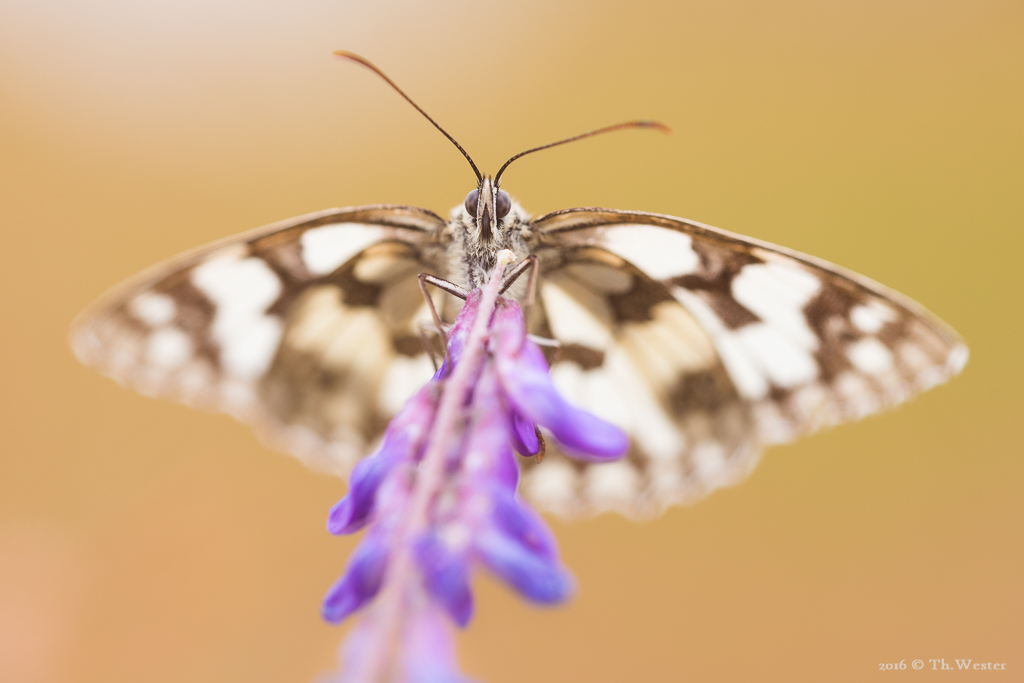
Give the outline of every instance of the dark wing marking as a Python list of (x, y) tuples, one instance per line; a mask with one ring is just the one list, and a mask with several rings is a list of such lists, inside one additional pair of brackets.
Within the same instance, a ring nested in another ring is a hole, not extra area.
[(418, 319), (427, 317), (416, 279), (418, 272), (438, 269), (435, 237), (445, 222), (427, 210), (397, 206), (370, 206), (324, 211), (281, 222), (199, 248), (157, 266), (109, 292), (75, 321), (70, 339), (78, 359), (137, 391), (231, 414), (252, 425), (269, 444), (294, 453), (316, 468), (342, 473), (367, 450), (405, 398), (432, 375), (432, 368), (417, 331)]

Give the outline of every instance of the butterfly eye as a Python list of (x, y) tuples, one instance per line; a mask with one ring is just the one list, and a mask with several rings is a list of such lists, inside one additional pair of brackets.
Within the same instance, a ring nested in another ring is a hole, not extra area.
[(508, 214), (511, 208), (511, 200), (508, 194), (500, 190), (497, 194), (495, 210), (498, 218), (502, 218)]
[(479, 190), (473, 189), (467, 196), (465, 200), (465, 208), (470, 215), (475, 217), (477, 214), (477, 209), (479, 194)]

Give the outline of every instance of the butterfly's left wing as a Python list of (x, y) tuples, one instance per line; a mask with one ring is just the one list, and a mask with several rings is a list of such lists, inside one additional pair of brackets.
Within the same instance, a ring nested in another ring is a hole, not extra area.
[(627, 459), (611, 465), (580, 465), (557, 454), (525, 473), (523, 491), (542, 507), (570, 515), (614, 509), (636, 517), (656, 513), (669, 504), (694, 500), (747, 475), (763, 445), (788, 441), (828, 425), (855, 419), (894, 405), (958, 373), (968, 354), (958, 335), (917, 304), (869, 280), (812, 257), (690, 221), (653, 214), (596, 209), (572, 209), (543, 216), (532, 224), (534, 249), (541, 262), (542, 333), (553, 334), (564, 346), (552, 369), (555, 381), (572, 399), (629, 431), (633, 443)]
[(111, 291), (76, 319), (70, 340), (78, 359), (141, 393), (178, 400), (197, 407), (229, 413), (250, 424), (267, 443), (296, 455), (317, 469), (343, 473), (368, 449), (406, 398), (433, 374), (418, 329), (418, 320), (430, 320), (416, 280), (420, 271), (438, 272), (435, 240), (443, 219), (426, 210), (399, 206), (367, 206), (309, 214), (208, 245), (161, 264)]

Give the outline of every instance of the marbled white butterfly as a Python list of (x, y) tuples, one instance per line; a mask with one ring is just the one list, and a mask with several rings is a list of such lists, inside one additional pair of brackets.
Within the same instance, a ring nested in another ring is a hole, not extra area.
[[(114, 289), (77, 319), (71, 341), (79, 359), (139, 392), (229, 413), (253, 426), (266, 441), (318, 468), (343, 473), (371, 450), (390, 417), (433, 372), (431, 356), (442, 348), (431, 324), (433, 307), (451, 317), (459, 292), (485, 282), (499, 250), (511, 249), (524, 267), (535, 263), (536, 304), (530, 308), (532, 333), (556, 341), (551, 372), (567, 398), (627, 430), (633, 442), (627, 458), (613, 464), (587, 465), (560, 455), (555, 444), (542, 462), (523, 460), (522, 492), (539, 508), (573, 516), (613, 509), (632, 516), (654, 515), (669, 504), (692, 501), (746, 476), (764, 447), (893, 406), (959, 372), (969, 355), (959, 336), (916, 303), (871, 281), (810, 256), (687, 220), (650, 213), (593, 208), (566, 209), (533, 219), (500, 188), (501, 171), (525, 152), (510, 159), (493, 179), (482, 175), (463, 148), (377, 68), (354, 54), (338, 52), (378, 73), (459, 148), (476, 172), (477, 186), (447, 219), (416, 207), (383, 205), (327, 210), (291, 219), (202, 247), (161, 264)], [(558, 142), (554, 145), (623, 127), (661, 127), (649, 122), (629, 122)], [(526, 277), (510, 287), (509, 296), (527, 297)], [(424, 297), (421, 273), (440, 287)]]

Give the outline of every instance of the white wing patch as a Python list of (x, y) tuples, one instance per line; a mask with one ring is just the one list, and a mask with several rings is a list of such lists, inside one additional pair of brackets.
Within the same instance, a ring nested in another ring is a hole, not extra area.
[(583, 485), (586, 497), (595, 507), (628, 513), (635, 506), (637, 497), (641, 494), (643, 486), (642, 477), (633, 464), (628, 461), (620, 461), (597, 467), (591, 467), (585, 472)]
[(264, 373), (273, 359), (280, 341), (283, 329), (281, 320), (275, 316), (267, 315), (266, 310), (280, 297), (282, 286), (280, 279), (262, 259), (254, 257), (242, 258), (242, 252), (232, 252), (212, 259), (196, 267), (192, 273), (192, 283), (215, 304), (214, 318), (211, 330), (213, 338), (220, 346), (220, 360), (226, 372), (237, 379), (253, 381)]
[(385, 229), (378, 225), (344, 224), (327, 225), (310, 229), (301, 236), (302, 260), (307, 269), (315, 275), (325, 275), (334, 271), (354, 256), (382, 239), (386, 233)]
[(546, 309), (550, 311), (549, 321), (557, 338), (566, 343), (576, 343), (599, 349), (605, 348), (611, 339), (612, 316), (610, 311), (602, 298), (585, 290), (578, 286), (574, 287), (572, 282), (563, 280), (558, 283), (546, 281), (541, 284), (540, 292)]
[(137, 296), (129, 303), (128, 307), (132, 315), (141, 322), (150, 327), (157, 328), (170, 323), (174, 320), (177, 312), (177, 307), (173, 299), (169, 295), (150, 292), (143, 292)]
[(877, 339), (872, 337), (867, 337), (852, 344), (847, 351), (848, 357), (855, 368), (868, 375), (875, 376), (890, 372), (894, 365), (893, 355), (885, 345)]
[(572, 464), (564, 458), (549, 458), (533, 468), (524, 479), (522, 486), (525, 495), (542, 509), (569, 514), (580, 505), (577, 496), (578, 475)]
[(174, 370), (182, 367), (192, 358), (194, 346), (190, 337), (182, 329), (172, 326), (166, 326), (157, 330), (150, 335), (146, 346), (146, 361), (167, 371)]
[(787, 339), (797, 348), (812, 351), (818, 349), (819, 339), (810, 329), (803, 309), (821, 289), (821, 281), (811, 273), (792, 265), (779, 263), (745, 265), (733, 280), (731, 290), (735, 300), (760, 318), (769, 327)]
[(699, 268), (700, 260), (692, 245), (691, 236), (681, 232), (666, 230), (653, 226), (637, 224), (605, 228), (601, 236), (603, 247), (634, 265), (655, 279), (668, 279), (693, 273)]
[[(669, 460), (679, 456), (685, 444), (685, 436), (679, 432), (655, 392), (655, 388), (644, 376), (628, 350), (621, 348), (609, 349), (603, 367), (594, 369), (588, 372), (598, 376), (606, 373), (608, 383), (614, 386), (615, 403), (619, 404), (623, 410), (619, 414), (626, 418), (622, 427), (628, 427), (633, 437), (646, 454), (657, 460)], [(601, 410), (601, 406), (584, 403), (582, 407), (591, 408), (596, 414), (611, 413), (611, 410)]]
[(552, 380), (561, 393), (567, 400), (624, 429), (635, 431), (633, 411), (629, 409), (626, 397), (611, 376), (610, 372), (599, 368), (584, 370), (574, 363), (563, 362), (554, 364), (551, 369)]
[(880, 331), (886, 323), (892, 322), (897, 318), (896, 314), (891, 308), (880, 302), (874, 301), (867, 305), (859, 305), (853, 308), (850, 315), (851, 321), (858, 330), (867, 334), (874, 334)]
[(729, 334), (737, 341), (738, 345), (754, 363), (758, 370), (770, 383), (783, 388), (793, 388), (816, 378), (818, 371), (818, 367), (810, 349), (803, 347), (784, 331), (765, 322), (751, 324)]

